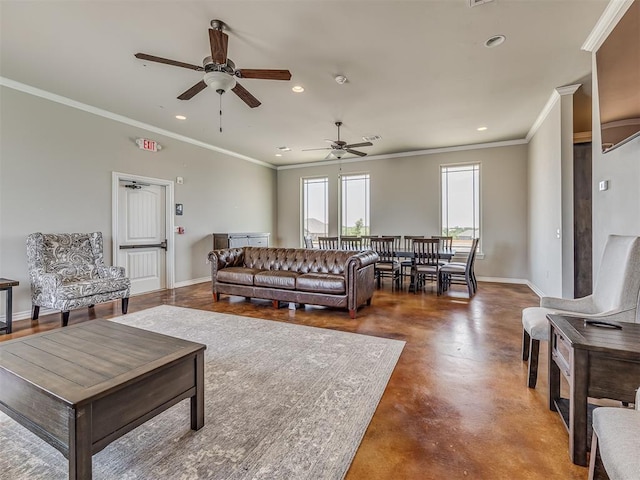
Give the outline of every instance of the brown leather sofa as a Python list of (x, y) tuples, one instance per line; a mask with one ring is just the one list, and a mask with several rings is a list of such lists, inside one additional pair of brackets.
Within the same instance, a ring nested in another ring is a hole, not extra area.
[(275, 308), (279, 306), (279, 301), (343, 308), (348, 308), (351, 318), (355, 318), (357, 309), (362, 304), (370, 305), (374, 290), (374, 266), (379, 256), (373, 251), (360, 252), (336, 250), (297, 249), (252, 247), (244, 247), (210, 251), (208, 257), (211, 264), (213, 301), (218, 301), (221, 293), (234, 295), (272, 300)]

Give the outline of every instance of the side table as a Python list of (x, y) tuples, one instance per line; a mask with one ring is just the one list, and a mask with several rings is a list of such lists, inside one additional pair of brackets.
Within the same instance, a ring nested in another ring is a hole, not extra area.
[[(549, 409), (558, 411), (569, 433), (569, 452), (571, 460), (578, 465), (587, 466), (588, 443), (590, 439), (589, 431), (591, 427), (590, 414), (593, 408), (588, 402), (588, 398), (604, 398), (633, 403), (635, 399), (635, 391), (640, 384), (640, 324), (630, 323), (621, 323), (622, 329), (607, 328), (588, 324), (581, 318), (551, 314), (547, 316), (550, 326), (549, 351)], [(569, 383), (569, 399), (563, 399), (560, 394), (561, 375)]]
[(4, 278), (0, 278), (0, 291), (6, 291), (6, 311), (5, 322), (0, 322), (0, 331), (4, 330), (6, 334), (12, 333), (12, 288), (19, 285), (19, 281)]

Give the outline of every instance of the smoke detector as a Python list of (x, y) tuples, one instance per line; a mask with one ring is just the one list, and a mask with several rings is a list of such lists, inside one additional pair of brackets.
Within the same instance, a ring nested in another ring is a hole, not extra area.
[(337, 83), (341, 85), (347, 82), (348, 80), (346, 76), (342, 75), (337, 75), (334, 79), (336, 82)]

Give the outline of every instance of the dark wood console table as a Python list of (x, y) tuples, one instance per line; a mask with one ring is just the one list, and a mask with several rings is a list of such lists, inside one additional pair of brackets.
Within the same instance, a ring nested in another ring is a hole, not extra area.
[(0, 291), (6, 291), (6, 309), (5, 322), (0, 322), (0, 331), (4, 330), (6, 334), (12, 333), (12, 288), (19, 285), (19, 281), (4, 278), (0, 278)]
[[(570, 457), (575, 464), (587, 466), (588, 432), (591, 428), (590, 413), (593, 407), (588, 404), (588, 398), (606, 398), (631, 403), (635, 402), (635, 391), (640, 385), (640, 324), (628, 323), (621, 323), (623, 329), (617, 329), (586, 324), (584, 319), (558, 315), (548, 315), (550, 326), (549, 355), (549, 408), (559, 412), (569, 432), (569, 449)], [(569, 384), (569, 399), (561, 399), (560, 390), (561, 374)]]

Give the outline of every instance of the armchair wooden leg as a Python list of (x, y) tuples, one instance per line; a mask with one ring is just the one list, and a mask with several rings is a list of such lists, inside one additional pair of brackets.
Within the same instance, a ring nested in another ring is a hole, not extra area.
[(215, 292), (213, 293), (212, 294), (214, 303), (219, 301), (220, 299), (220, 294)]
[(69, 316), (70, 312), (68, 311), (62, 311), (61, 314), (62, 326), (65, 327), (68, 325)]
[(126, 314), (128, 309), (128, 305), (129, 299), (128, 297), (122, 299), (122, 314)]
[(538, 368), (539, 352), (540, 340), (531, 339), (529, 348), (530, 350), (529, 362), (528, 375), (528, 388), (534, 388), (536, 387)]
[(40, 307), (36, 305), (33, 305), (32, 308), (32, 314), (31, 319), (33, 320), (37, 320), (39, 316), (39, 313)]

